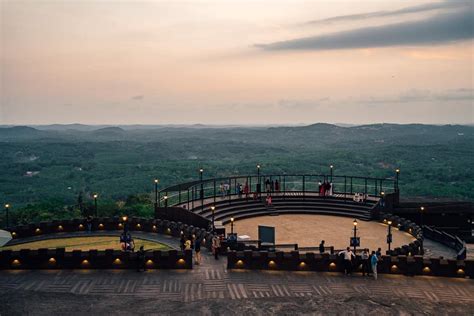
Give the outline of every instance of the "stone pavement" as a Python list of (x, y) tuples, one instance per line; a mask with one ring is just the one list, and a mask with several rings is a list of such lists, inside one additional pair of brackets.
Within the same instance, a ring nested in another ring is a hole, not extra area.
[(204, 263), (190, 271), (178, 270), (154, 270), (141, 273), (130, 270), (122, 270), (6, 271), (0, 272), (0, 315), (33, 314), (47, 315), (62, 314), (102, 314), (110, 312), (117, 314), (175, 314), (179, 311), (186, 314), (253, 314), (324, 313), (353, 314), (378, 312), (384, 314), (423, 313), (449, 313), (469, 315), (474, 313), (474, 284), (473, 280), (430, 277), (409, 277), (397, 275), (380, 275), (378, 281), (358, 275), (347, 277), (337, 273), (267, 271), (227, 271), (225, 267), (226, 257), (217, 261), (204, 250)]

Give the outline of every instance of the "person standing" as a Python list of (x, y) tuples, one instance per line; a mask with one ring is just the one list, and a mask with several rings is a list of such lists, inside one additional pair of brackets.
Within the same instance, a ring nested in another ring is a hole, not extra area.
[(278, 192), (280, 191), (280, 186), (278, 180), (275, 180), (275, 191)]
[(246, 197), (247, 198), (248, 198), (249, 192), (249, 188), (248, 183), (246, 180), (245, 185), (243, 191), (244, 189), (244, 193)]
[(180, 240), (180, 247), (181, 251), (184, 251), (185, 247), (185, 244), (186, 240), (184, 235), (182, 232)]
[(323, 239), (319, 245), (319, 250), (320, 254), (323, 254), (325, 251), (325, 245), (324, 247), (325, 242)]
[(87, 232), (90, 233), (91, 233), (92, 227), (92, 222), (93, 220), (91, 215), (88, 215), (86, 219)]
[(344, 271), (346, 275), (351, 275), (352, 267), (352, 259), (356, 257), (355, 256), (354, 254), (350, 249), (350, 247), (346, 247), (348, 248), (344, 251), (342, 251), (338, 254), (344, 256)]
[(140, 246), (140, 248), (137, 254), (136, 261), (137, 259), (137, 272), (140, 272), (141, 270), (146, 271), (145, 255), (144, 246)]
[(221, 244), (219, 236), (215, 235), (214, 236), (212, 240), (212, 250), (216, 261), (217, 260), (219, 259), (218, 255), (219, 255), (220, 246)]
[(371, 260), (371, 266), (373, 274), (375, 280), (377, 280), (377, 267), (378, 259), (375, 251), (372, 251)]
[(201, 261), (201, 245), (202, 241), (201, 237), (197, 237), (194, 244), (195, 255), (196, 265), (200, 265)]
[(362, 265), (362, 274), (364, 277), (367, 273), (367, 276), (370, 276), (370, 268), (369, 257), (369, 253), (368, 249), (364, 249), (361, 255)]

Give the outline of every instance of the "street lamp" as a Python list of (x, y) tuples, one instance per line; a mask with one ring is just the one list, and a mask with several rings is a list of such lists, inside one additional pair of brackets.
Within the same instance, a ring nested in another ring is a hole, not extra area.
[(215, 218), (214, 220), (215, 214), (215, 206), (211, 206), (212, 222), (212, 228), (214, 233), (215, 227), (214, 222)]
[(392, 236), (391, 231), (391, 227), (392, 221), (389, 220), (387, 223), (388, 225), (388, 230), (387, 239), (388, 249), (390, 252), (391, 248)]
[(353, 223), (354, 229), (353, 245), (354, 249), (354, 255), (356, 251), (357, 239), (357, 219), (354, 219)]
[(201, 210), (203, 210), (204, 205), (204, 197), (203, 182), (202, 184), (203, 178), (203, 168), (201, 168), (199, 169), (200, 177), (200, 190), (201, 206)]
[(9, 227), (9, 212), (10, 204), (5, 204), (6, 220), (6, 227)]
[(399, 179), (400, 169), (397, 169), (395, 170), (396, 174), (396, 191), (399, 191)]
[(128, 230), (128, 224), (127, 222), (128, 218), (125, 214), (123, 217), (122, 215), (123, 226), (124, 232), (127, 232)]
[(158, 187), (159, 179), (156, 179), (155, 177), (154, 181), (155, 197), (155, 212), (156, 212), (158, 205)]
[(234, 218), (229, 219), (231, 220), (231, 233), (233, 236), (234, 229), (233, 231), (234, 225)]
[(95, 216), (97, 219), (98, 215), (98, 209), (97, 202), (98, 194), (94, 194), (93, 196), (94, 200), (95, 210)]
[(168, 197), (166, 194), (164, 197), (165, 204), (165, 208), (167, 208), (168, 204), (167, 199), (168, 201)]
[(257, 193), (260, 193), (261, 192), (260, 175), (260, 168), (261, 168), (260, 164), (258, 164), (256, 165), (257, 171)]
[(333, 167), (335, 166), (331, 165), (330, 166), (330, 181), (332, 184), (333, 180)]
[[(425, 210), (425, 208), (426, 207), (422, 206), (420, 208), (420, 227), (423, 234), (423, 214)], [(424, 250), (423, 243), (424, 235), (422, 239), (421, 237), (420, 249), (421, 255), (424, 255)]]

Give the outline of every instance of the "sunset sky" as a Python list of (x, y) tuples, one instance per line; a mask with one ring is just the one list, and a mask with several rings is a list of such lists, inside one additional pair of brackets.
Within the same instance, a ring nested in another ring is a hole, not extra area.
[(474, 1), (358, 1), (354, 0), (318, 1), (198, 1), (81, 1), (1, 0), (0, 38), (0, 124), (39, 124), (64, 123), (109, 124), (306, 124), (319, 122), (360, 124), (385, 122), (446, 124), (453, 123), (474, 124)]

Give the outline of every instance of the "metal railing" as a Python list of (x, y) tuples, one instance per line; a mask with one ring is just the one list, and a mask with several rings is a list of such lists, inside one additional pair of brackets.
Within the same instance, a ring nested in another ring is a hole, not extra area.
[(362, 193), (367, 196), (380, 198), (385, 194), (398, 191), (398, 184), (395, 177), (389, 178), (359, 177), (361, 176), (344, 176), (321, 174), (298, 174), (296, 175), (278, 174), (246, 175), (206, 179), (184, 183), (165, 188), (157, 192), (156, 197), (156, 201), (157, 207), (164, 207), (180, 205), (190, 209), (207, 204), (211, 204), (228, 199), (230, 202), (234, 196), (242, 195), (249, 198), (253, 193), (262, 194), (268, 191), (278, 193), (284, 197), (288, 194), (293, 194), (297, 193), (303, 196), (320, 193), (320, 183), (328, 182), (331, 183), (333, 195), (338, 195), (351, 196), (355, 193)]

